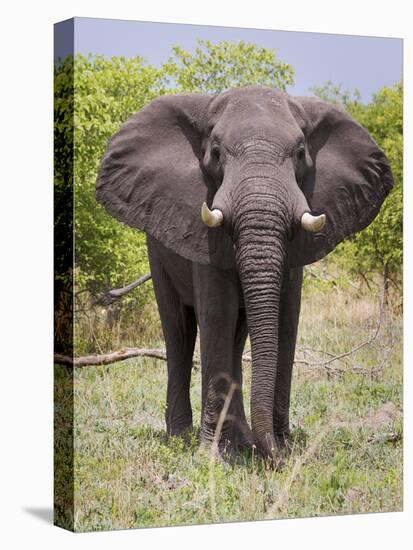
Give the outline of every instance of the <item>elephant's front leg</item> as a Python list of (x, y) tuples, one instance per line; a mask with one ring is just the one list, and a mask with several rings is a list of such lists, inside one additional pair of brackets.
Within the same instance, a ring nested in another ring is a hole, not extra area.
[[(196, 299), (195, 306), (200, 332), (202, 380), (201, 441), (210, 442), (219, 436), (219, 449), (231, 452), (252, 442), (250, 429), (246, 421), (242, 396), (241, 356), (247, 334), (245, 316), (240, 308), (240, 290), (235, 272), (216, 270), (208, 266), (197, 266), (194, 284)], [(227, 404), (227, 413), (223, 414), (225, 403)]]
[(295, 268), (293, 269), (287, 269), (284, 274), (281, 298), (280, 310), (279, 333), (279, 349), (275, 390), (273, 423), (274, 425), (274, 433), (281, 448), (286, 446), (289, 450), (290, 443), (289, 413), (292, 371), (294, 359), (301, 300), (301, 291), (303, 276), (303, 268)]
[(157, 253), (159, 245), (148, 240), (148, 248), (152, 278), (166, 345), (168, 375), (166, 408), (165, 417), (168, 435), (180, 435), (192, 428), (192, 410), (190, 400), (190, 385), (193, 354), (196, 340), (197, 328), (195, 314), (193, 308), (184, 304), (170, 277), (163, 267)]

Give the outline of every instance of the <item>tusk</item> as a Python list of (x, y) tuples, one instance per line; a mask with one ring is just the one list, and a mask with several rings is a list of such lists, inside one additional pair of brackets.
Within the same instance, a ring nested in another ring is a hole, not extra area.
[(304, 230), (311, 232), (317, 232), (321, 230), (324, 226), (326, 221), (326, 215), (322, 214), (318, 216), (312, 216), (309, 212), (305, 212), (301, 219), (301, 225)]
[(202, 206), (201, 213), (202, 220), (207, 226), (211, 228), (216, 227), (223, 225), (223, 213), (218, 209), (210, 210), (205, 202), (204, 202)]

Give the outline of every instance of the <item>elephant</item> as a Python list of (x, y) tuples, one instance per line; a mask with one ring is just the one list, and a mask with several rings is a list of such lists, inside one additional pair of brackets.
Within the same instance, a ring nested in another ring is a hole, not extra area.
[[(376, 216), (394, 183), (388, 159), (365, 129), (340, 108), (316, 97), (294, 97), (279, 89), (256, 85), (231, 89), (215, 94), (194, 93), (165, 95), (157, 98), (129, 118), (109, 140), (97, 175), (96, 198), (115, 219), (146, 232), (149, 261), (167, 352), (167, 387), (166, 426), (168, 435), (179, 435), (192, 428), (192, 412), (189, 392), (194, 349), (199, 328), (202, 382), (200, 442), (212, 442), (230, 387), (233, 391), (219, 435), (218, 450), (234, 452), (251, 446), (275, 468), (281, 468), (290, 439), (289, 410), (292, 372), (300, 308), (303, 267), (328, 255), (341, 241), (368, 226)], [(242, 394), (242, 355), (248, 334), (251, 342), (251, 419), (247, 423)]]

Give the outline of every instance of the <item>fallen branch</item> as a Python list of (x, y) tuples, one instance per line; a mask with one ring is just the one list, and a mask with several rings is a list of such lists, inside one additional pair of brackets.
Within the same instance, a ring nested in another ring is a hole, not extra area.
[(54, 362), (61, 365), (79, 367), (104, 365), (126, 360), (135, 357), (150, 357), (166, 361), (166, 351), (158, 349), (132, 348), (126, 348), (121, 350), (106, 354), (85, 356), (73, 358), (59, 354), (54, 354)]
[(109, 290), (103, 295), (95, 300), (95, 305), (107, 306), (113, 303), (118, 300), (123, 296), (142, 284), (152, 278), (151, 273), (147, 273), (134, 281), (128, 285), (122, 288)]

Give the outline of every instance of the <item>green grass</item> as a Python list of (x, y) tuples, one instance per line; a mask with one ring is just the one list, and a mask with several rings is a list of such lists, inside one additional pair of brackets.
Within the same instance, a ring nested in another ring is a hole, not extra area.
[[(331, 364), (345, 372), (328, 372), (322, 367), (296, 366), (293, 381), (291, 416), (294, 449), (283, 470), (279, 472), (268, 470), (263, 462), (251, 453), (244, 453), (233, 463), (214, 460), (209, 449), (199, 447), (198, 435), (200, 414), (200, 369), (194, 369), (191, 390), (195, 427), (187, 440), (166, 437), (164, 422), (166, 386), (166, 366), (161, 360), (141, 359), (107, 366), (75, 368), (75, 530), (81, 531), (295, 517), (402, 510), (402, 419), (401, 319), (388, 314), (385, 319), (375, 342), (342, 361)], [(350, 349), (372, 335), (377, 318), (377, 304), (372, 300), (360, 299), (347, 292), (343, 294), (309, 296), (303, 306), (298, 355), (314, 362), (316, 352), (307, 349), (322, 349), (337, 354)], [(245, 398), (249, 415), (250, 368), (245, 364)], [(359, 369), (375, 369), (379, 364), (382, 368), (370, 375), (359, 374)], [(318, 354), (318, 360), (327, 356)]]

